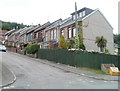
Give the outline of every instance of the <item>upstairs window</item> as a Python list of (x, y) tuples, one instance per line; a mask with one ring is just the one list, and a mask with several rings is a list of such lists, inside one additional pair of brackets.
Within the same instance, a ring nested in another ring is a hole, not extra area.
[[(75, 16), (76, 17), (74, 13), (73, 18), (73, 20), (75, 20)], [(80, 14), (77, 14), (77, 19), (79, 15)]]
[(72, 30), (71, 32), (71, 28), (68, 28), (68, 39), (72, 37), (71, 34)]
[(80, 17), (82, 17), (82, 13), (80, 11), (79, 16)]
[(85, 16), (85, 11), (83, 11), (82, 14), (82, 16)]
[(48, 41), (48, 32), (46, 32), (46, 41)]
[(64, 30), (61, 30), (61, 35), (64, 36)]
[(53, 29), (51, 32), (51, 40), (53, 40)]
[(72, 29), (72, 37), (75, 37), (76, 35), (76, 28), (74, 26)]
[(37, 33), (34, 33), (34, 37), (36, 40), (37, 36), (36, 38)]
[(73, 15), (73, 20), (75, 20), (75, 15)]
[(83, 11), (79, 13), (79, 17), (84, 17), (85, 15), (85, 11)]
[(54, 40), (56, 40), (57, 36), (57, 30), (55, 28), (54, 33)]

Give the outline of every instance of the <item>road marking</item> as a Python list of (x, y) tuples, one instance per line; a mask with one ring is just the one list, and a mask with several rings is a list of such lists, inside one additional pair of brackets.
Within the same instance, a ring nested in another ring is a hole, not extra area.
[(78, 79), (78, 81), (82, 81), (82, 79)]
[(73, 82), (69, 81), (69, 85), (70, 84)]
[(14, 88), (16, 86), (11, 86), (9, 87)]
[(3, 87), (3, 89), (7, 89), (11, 87)]
[(31, 86), (29, 84), (26, 86)]
[(82, 73), (81, 75), (86, 75)]
[(93, 82), (95, 81), (91, 81), (89, 82)]
[(106, 83), (108, 81), (103, 81)]

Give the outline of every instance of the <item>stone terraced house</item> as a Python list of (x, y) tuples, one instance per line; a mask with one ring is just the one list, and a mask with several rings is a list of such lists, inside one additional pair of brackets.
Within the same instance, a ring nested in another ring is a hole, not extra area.
[[(86, 50), (93, 51), (91, 50), (97, 51), (99, 52), (100, 50), (95, 43), (96, 37), (99, 36), (104, 36), (105, 39), (106, 37), (107, 43), (107, 49), (108, 49), (110, 53), (114, 53), (114, 48), (113, 33), (113, 29), (112, 27), (105, 17), (101, 12), (99, 9), (97, 9), (93, 10), (85, 7), (77, 11), (77, 21), (82, 23), (81, 24), (80, 29), (82, 29), (83, 37), (83, 42), (86, 48)], [(28, 28), (26, 28), (24, 33), (26, 37), (23, 39), (26, 40), (26, 43), (38, 43), (42, 46), (39, 48), (51, 48), (49, 49), (57, 48), (60, 41), (60, 36), (63, 35), (67, 41), (71, 38), (75, 38), (76, 36), (75, 16), (75, 12), (74, 12), (70, 14), (72, 15), (71, 16), (63, 20), (61, 19), (59, 19), (53, 22), (52, 23), (48, 22), (42, 25), (38, 25), (34, 27)]]

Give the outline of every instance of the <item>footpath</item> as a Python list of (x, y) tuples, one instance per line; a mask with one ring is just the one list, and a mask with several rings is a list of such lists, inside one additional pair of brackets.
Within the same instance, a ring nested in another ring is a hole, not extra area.
[(8, 69), (5, 65), (6, 64), (4, 64), (0, 62), (0, 88), (7, 86), (15, 82), (16, 81), (16, 77), (13, 72)]
[(108, 75), (98, 74), (94, 72), (88, 71), (86, 71), (82, 69), (74, 67), (71, 66), (58, 63), (55, 63), (51, 61), (40, 59), (35, 59), (35, 60), (40, 62), (44, 64), (51, 65), (49, 66), (55, 67), (59, 69), (64, 70), (64, 72), (69, 72), (83, 76), (95, 79), (99, 80), (112, 81), (120, 81), (120, 76), (114, 76)]

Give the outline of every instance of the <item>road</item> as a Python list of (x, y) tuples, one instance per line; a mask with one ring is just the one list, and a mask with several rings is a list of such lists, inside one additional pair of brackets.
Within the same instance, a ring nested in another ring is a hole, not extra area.
[[(36, 59), (28, 57), (24, 55), (9, 52), (3, 53), (2, 54), (2, 61), (8, 68), (14, 72), (17, 78), (16, 82), (11, 85), (5, 88), (14, 89), (118, 89), (118, 82), (116, 81), (108, 81), (92, 79), (93, 78), (88, 78), (83, 76), (68, 72), (65, 72), (65, 71), (49, 65), (41, 63), (40, 61), (36, 61)], [(41, 60), (40, 58), (39, 60)]]

